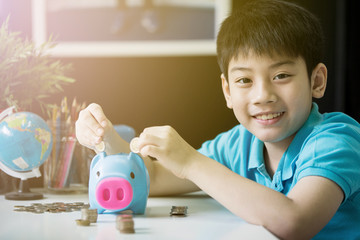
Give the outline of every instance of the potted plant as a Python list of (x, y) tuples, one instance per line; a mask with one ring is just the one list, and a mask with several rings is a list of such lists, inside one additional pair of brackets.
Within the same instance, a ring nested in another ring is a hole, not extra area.
[(71, 64), (64, 64), (48, 55), (48, 51), (55, 46), (51, 39), (37, 48), (31, 41), (21, 38), (19, 32), (11, 32), (8, 28), (9, 16), (0, 28), (0, 110), (4, 109), (10, 106), (14, 106), (18, 109), (27, 110), (31, 110), (34, 105), (38, 104), (43, 112), (48, 112), (52, 105), (45, 103), (47, 97), (63, 91), (63, 86), (74, 82), (75, 79), (65, 76), (66, 72), (72, 68)]

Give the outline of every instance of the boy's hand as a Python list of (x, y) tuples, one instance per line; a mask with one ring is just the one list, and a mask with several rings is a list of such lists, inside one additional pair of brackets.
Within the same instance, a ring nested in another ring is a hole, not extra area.
[(189, 167), (191, 163), (191, 159), (195, 159), (195, 157), (198, 153), (195, 149), (188, 144), (172, 127), (168, 126), (163, 126), (159, 127), (153, 127), (147, 128), (140, 134), (139, 139), (139, 149), (142, 156), (148, 156), (156, 158), (161, 164), (172, 172), (178, 177), (183, 178), (187, 177)]
[(89, 148), (94, 150), (95, 145), (99, 144), (109, 133), (113, 129), (112, 124), (106, 117), (100, 105), (93, 103), (86, 108), (80, 111), (78, 120), (76, 122), (76, 136), (80, 144), (81, 144)]

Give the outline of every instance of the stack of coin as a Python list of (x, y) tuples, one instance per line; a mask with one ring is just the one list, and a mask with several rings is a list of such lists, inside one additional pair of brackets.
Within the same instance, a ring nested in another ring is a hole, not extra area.
[(122, 233), (135, 233), (134, 227), (134, 223), (132, 215), (128, 214), (120, 214), (122, 215), (118, 215), (116, 219), (116, 228)]
[(170, 214), (172, 216), (185, 216), (187, 215), (187, 211), (188, 207), (186, 206), (172, 206), (172, 208)]
[(83, 208), (81, 211), (82, 215), (82, 219), (85, 220), (89, 220), (90, 223), (96, 223), (97, 221), (98, 214), (97, 209), (89, 209)]
[(90, 225), (90, 221), (89, 220), (81, 219), (77, 219), (75, 220), (77, 224), (77, 225), (82, 226), (89, 226)]

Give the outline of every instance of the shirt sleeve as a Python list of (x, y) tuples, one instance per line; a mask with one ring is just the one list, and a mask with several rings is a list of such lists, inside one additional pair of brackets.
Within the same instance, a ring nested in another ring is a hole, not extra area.
[(325, 125), (309, 135), (301, 151), (297, 163), (296, 161), (297, 168), (295, 176), (298, 180), (307, 176), (321, 176), (329, 179), (333, 181), (341, 187), (345, 196), (345, 200), (360, 189), (360, 134), (359, 129), (350, 125), (340, 124)]
[(220, 163), (229, 168), (230, 168), (230, 165), (228, 161), (228, 149), (227, 149), (229, 137), (233, 134), (234, 129), (231, 130), (226, 132), (224, 132), (218, 135), (213, 139), (205, 142), (202, 145), (198, 150), (200, 153)]
[(204, 155), (218, 162), (227, 167), (234, 172), (239, 173), (242, 168), (245, 171), (249, 157), (252, 143), (254, 136), (249, 132), (241, 125), (238, 125), (226, 132), (220, 134), (213, 139), (205, 142), (198, 151)]

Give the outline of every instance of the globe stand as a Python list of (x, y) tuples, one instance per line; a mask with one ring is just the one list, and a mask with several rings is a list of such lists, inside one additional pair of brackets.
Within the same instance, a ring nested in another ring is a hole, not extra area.
[(20, 178), (19, 189), (17, 192), (13, 192), (7, 193), (5, 195), (5, 199), (10, 200), (33, 200), (42, 199), (43, 195), (39, 193), (34, 193), (30, 191), (27, 179), (35, 177), (39, 177), (42, 175), (41, 174), (38, 167), (35, 168), (30, 171), (22, 172), (18, 172), (13, 170), (9, 168), (0, 161), (0, 167), (4, 172), (13, 177)]
[(10, 200), (36, 200), (44, 198), (42, 197), (44, 196), (40, 193), (34, 193), (30, 191), (28, 181), (25, 179), (21, 179), (19, 185), (19, 190), (16, 192), (5, 193), (5, 199)]

